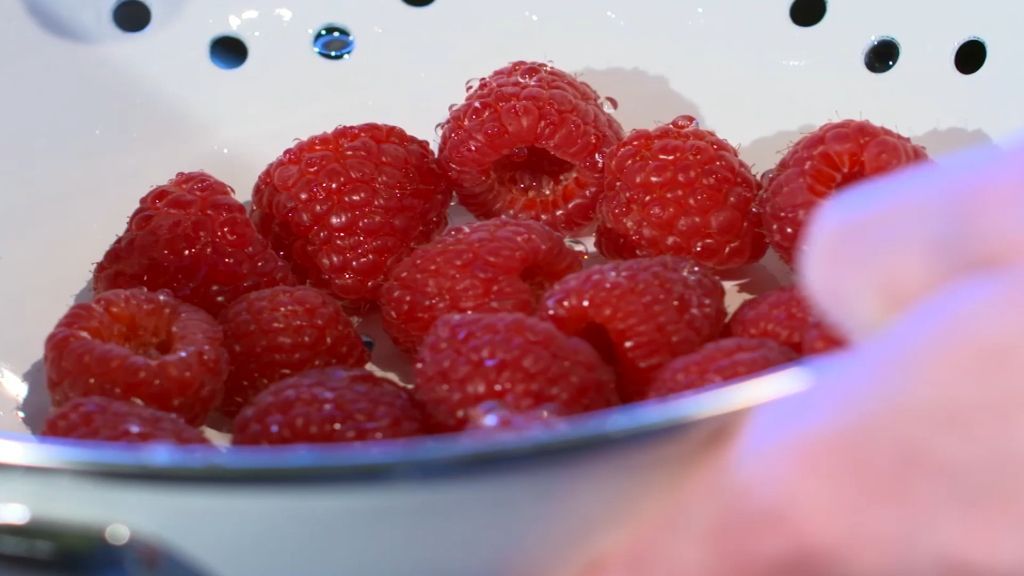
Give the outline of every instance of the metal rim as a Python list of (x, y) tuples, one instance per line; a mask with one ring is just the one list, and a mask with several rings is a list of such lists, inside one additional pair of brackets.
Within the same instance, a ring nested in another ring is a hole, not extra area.
[(143, 445), (27, 438), (23, 435), (0, 434), (0, 466), (52, 471), (119, 476), (159, 480), (227, 481), (256, 481), (323, 480), (354, 477), (419, 475), (465, 469), (599, 447), (677, 429), (724, 414), (736, 412), (808, 389), (814, 380), (807, 365), (795, 364), (783, 369), (697, 393), (633, 404), (567, 419), (564, 426), (521, 432), (478, 432), (373, 442), (356, 445), (303, 445), (276, 447), (236, 447), (226, 450), (157, 444)]

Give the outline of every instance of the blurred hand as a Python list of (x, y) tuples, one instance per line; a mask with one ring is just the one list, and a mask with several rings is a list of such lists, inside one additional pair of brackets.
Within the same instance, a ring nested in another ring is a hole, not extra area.
[(603, 549), (586, 563), (585, 576), (862, 576), (1024, 575), (1024, 146), (1008, 151), (980, 150), (860, 185), (834, 198), (818, 212), (809, 230), (799, 278), (820, 309), (855, 342), (850, 350), (811, 362), (817, 384), (808, 392), (759, 408), (738, 419), (730, 438), (714, 447), (695, 473), (685, 474), (672, 494), (628, 529), (627, 537)]

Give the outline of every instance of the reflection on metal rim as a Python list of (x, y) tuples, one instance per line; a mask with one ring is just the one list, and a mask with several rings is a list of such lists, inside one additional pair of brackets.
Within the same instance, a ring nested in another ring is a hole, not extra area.
[(91, 442), (43, 440), (0, 433), (0, 468), (8, 466), (168, 480), (223, 481), (318, 480), (346, 477), (409, 476), (456, 470), (488, 463), (500, 463), (604, 445), (618, 441), (646, 437), (656, 433), (673, 430), (723, 414), (736, 412), (808, 389), (813, 383), (813, 369), (798, 364), (744, 381), (693, 394), (623, 406), (572, 418), (568, 426), (525, 432), (477, 432), (367, 443), (359, 445), (312, 445), (277, 447), (237, 447), (226, 450), (168, 445), (129, 445)]

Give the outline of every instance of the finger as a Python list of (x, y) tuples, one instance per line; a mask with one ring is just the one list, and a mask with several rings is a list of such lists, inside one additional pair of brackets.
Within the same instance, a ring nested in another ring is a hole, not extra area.
[(852, 186), (823, 204), (810, 220), (806, 234), (806, 248), (799, 261), (800, 278), (810, 297), (833, 323), (857, 341), (880, 329), (918, 300), (961, 275), (1024, 260), (1024, 146), (1017, 145), (1005, 151), (984, 147)]
[(1024, 426), (1019, 423), (1024, 404), (1020, 375), (1024, 373), (1024, 264), (965, 276), (947, 284), (914, 305), (872, 339), (844, 353), (822, 359), (815, 368), (819, 384), (808, 392), (756, 409), (736, 448), (732, 476), (741, 482), (736, 494), (773, 493), (774, 516), (790, 519), (800, 534), (816, 533), (822, 556), (853, 574), (1020, 574), (1024, 568), (1024, 550), (1015, 537), (1024, 522), (1024, 499), (1014, 497), (1024, 479)]
[[(1024, 401), (1018, 375), (1024, 372), (1024, 270), (1024, 266), (959, 279), (914, 306), (894, 324), (864, 345), (808, 363), (819, 384), (811, 390), (752, 410), (728, 445), (685, 480), (625, 540), (609, 547), (580, 576), (606, 576), (698, 574), (702, 576), (795, 576), (823, 574), (939, 574), (938, 566), (971, 566), (970, 574), (1016, 574), (1024, 563), (1024, 551), (1015, 537), (1024, 514), (1024, 500), (1006, 501), (1024, 481), (1024, 426), (1017, 425)], [(934, 522), (922, 528), (922, 514), (929, 514)]]

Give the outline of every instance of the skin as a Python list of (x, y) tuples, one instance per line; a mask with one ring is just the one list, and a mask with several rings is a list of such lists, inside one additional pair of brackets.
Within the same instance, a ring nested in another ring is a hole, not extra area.
[(580, 576), (642, 575), (647, 576), (860, 576), (894, 574), (905, 576), (995, 576), (1024, 574), (1024, 422), (1024, 194), (1024, 146), (1014, 145), (1004, 151), (978, 150), (865, 183), (835, 198), (815, 214), (799, 264), (801, 283), (824, 312), (855, 343), (848, 350), (811, 361), (817, 384), (809, 391), (740, 415), (685, 469), (623, 525), (615, 537), (581, 553), (568, 573)]

